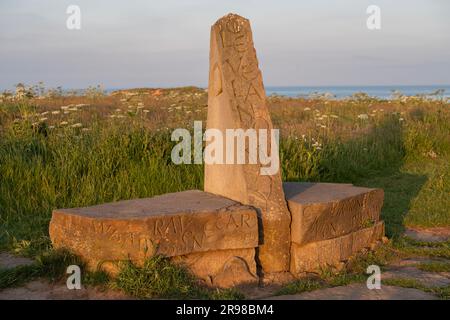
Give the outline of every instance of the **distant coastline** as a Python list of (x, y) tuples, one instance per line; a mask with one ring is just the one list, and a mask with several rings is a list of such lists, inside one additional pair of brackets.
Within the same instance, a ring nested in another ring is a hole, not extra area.
[[(269, 86), (265, 87), (267, 96), (280, 96), (296, 98), (312, 98), (323, 97), (329, 99), (341, 99), (346, 98), (358, 93), (365, 93), (370, 97), (389, 100), (397, 96), (425, 96), (439, 98), (450, 98), (450, 85), (384, 85), (362, 86)], [(100, 86), (94, 86), (98, 89), (103, 91), (108, 94), (115, 91), (124, 90), (134, 90), (138, 87), (121, 87), (107, 88)], [(87, 89), (69, 89), (60, 87), (58, 90), (63, 93), (71, 93), (82, 94)], [(142, 86), (139, 88), (152, 89), (171, 89), (180, 87), (172, 87)], [(14, 92), (15, 88), (13, 87), (9, 89), (0, 89), (0, 94), (5, 91)], [(199, 88), (206, 89), (206, 87), (196, 87)]]
[[(391, 99), (394, 93), (397, 92), (405, 96), (428, 95), (435, 93), (439, 90), (444, 90), (440, 97), (446, 97), (450, 98), (450, 85), (421, 85), (423, 86), (398, 85), (386, 86), (381, 85), (377, 86), (266, 86), (266, 96), (277, 95), (289, 97), (303, 97), (307, 98), (316, 95), (322, 95), (329, 94), (328, 97), (333, 98), (340, 99), (352, 96), (353, 94), (362, 92), (372, 97), (383, 99)], [(120, 90), (120, 88), (106, 89), (108, 93), (116, 90)]]
[(266, 86), (266, 93), (268, 96), (273, 94), (290, 97), (309, 97), (315, 94), (326, 94), (328, 93), (339, 99), (351, 96), (356, 93), (361, 92), (365, 93), (372, 97), (383, 99), (390, 99), (395, 91), (407, 96), (424, 95), (429, 95), (434, 93), (438, 90), (445, 90), (441, 96), (446, 97), (450, 97), (450, 85), (434, 85), (412, 86), (406, 86), (402, 85), (394, 86), (383, 86), (378, 86)]

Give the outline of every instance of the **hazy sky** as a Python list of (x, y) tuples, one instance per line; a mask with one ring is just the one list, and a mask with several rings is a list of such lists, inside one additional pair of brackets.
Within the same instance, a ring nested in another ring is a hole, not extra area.
[[(341, 85), (450, 84), (450, 1), (446, 0), (288, 0), (158, 0), (134, 0), (130, 1), (96, 0), (0, 0), (0, 88), (10, 88), (18, 82), (35, 83), (42, 80), (49, 86), (62, 86), (66, 88), (84, 88), (90, 85), (101, 84), (108, 88), (153, 86), (207, 85), (210, 24), (230, 11), (250, 18), (257, 52), (266, 85)], [(366, 26), (366, 8), (373, 3), (381, 8), (381, 30), (368, 30)], [(68, 5), (78, 5), (81, 9), (81, 30), (67, 30), (66, 25)]]

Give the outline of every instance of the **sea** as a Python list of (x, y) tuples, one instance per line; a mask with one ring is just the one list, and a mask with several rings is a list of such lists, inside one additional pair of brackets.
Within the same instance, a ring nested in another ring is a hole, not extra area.
[[(276, 95), (290, 97), (311, 97), (324, 96), (328, 98), (342, 99), (351, 96), (356, 93), (365, 93), (370, 96), (381, 99), (390, 99), (398, 95), (412, 96), (423, 95), (438, 98), (450, 98), (450, 85), (422, 85), (418, 86), (408, 85), (388, 85), (366, 86), (269, 86), (271, 85), (265, 87), (267, 96)], [(102, 88), (107, 93), (122, 89), (133, 89), (131, 88)], [(72, 89), (63, 89), (63, 92), (75, 91)], [(82, 93), (84, 89), (75, 89), (76, 92)]]
[[(303, 97), (307, 98), (313, 96), (324, 95), (328, 98), (342, 99), (351, 96), (356, 93), (365, 93), (370, 96), (381, 99), (389, 99), (393, 98), (394, 94), (399, 94), (407, 96), (428, 95), (436, 94), (437, 90), (441, 90), (438, 95), (435, 95), (436, 98), (450, 98), (450, 85), (424, 85), (420, 86), (404, 85), (380, 85), (378, 86), (266, 86), (266, 95), (276, 95), (290, 97)], [(109, 88), (105, 90), (108, 93), (114, 91), (122, 88)]]
[(396, 94), (401, 94), (407, 96), (426, 95), (430, 95), (438, 93), (437, 98), (445, 97), (450, 99), (450, 85), (435, 85), (413, 86), (392, 85), (388, 86), (378, 86), (266, 86), (266, 95), (278, 95), (290, 97), (308, 97), (316, 95), (325, 95), (339, 99), (349, 97), (356, 93), (362, 92), (372, 97), (375, 97), (381, 99), (391, 99)]

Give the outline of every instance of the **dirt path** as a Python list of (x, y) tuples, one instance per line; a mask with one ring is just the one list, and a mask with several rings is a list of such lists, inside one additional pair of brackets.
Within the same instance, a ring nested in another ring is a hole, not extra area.
[(5, 269), (14, 268), (23, 265), (29, 265), (33, 264), (33, 260), (23, 257), (15, 256), (8, 253), (0, 253), (0, 269)]
[(0, 291), (0, 300), (67, 300), (65, 299), (74, 300), (106, 300), (104, 299), (119, 300), (128, 299), (130, 298), (120, 292), (114, 291), (102, 291), (95, 288), (83, 288), (79, 290), (69, 290), (64, 283), (53, 284), (43, 280), (36, 280), (28, 283), (24, 286), (16, 288), (10, 288)]
[(383, 286), (378, 290), (369, 290), (365, 284), (350, 284), (350, 285), (316, 290), (309, 292), (293, 295), (288, 295), (272, 297), (268, 299), (283, 300), (434, 300), (438, 298), (435, 296), (416, 289), (406, 288), (391, 286)]
[(406, 236), (418, 241), (433, 242), (444, 242), (450, 240), (450, 228), (448, 227), (425, 228), (410, 227), (406, 229), (405, 234)]

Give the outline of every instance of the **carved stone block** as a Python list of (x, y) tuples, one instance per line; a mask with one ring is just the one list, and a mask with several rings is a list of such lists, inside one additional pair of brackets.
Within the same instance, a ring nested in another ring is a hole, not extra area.
[(292, 242), (302, 245), (307, 243), (340, 237), (363, 228), (380, 220), (380, 214), (384, 196), (383, 190), (358, 187), (348, 184), (316, 183), (295, 183), (289, 182), (283, 184), (285, 194), (292, 217), (291, 232), (292, 238)]
[(340, 263), (344, 262), (365, 248), (369, 249), (375, 243), (381, 240), (384, 235), (384, 224), (381, 220), (371, 227), (365, 228), (337, 238), (313, 242), (304, 245), (300, 245), (296, 243), (292, 243), (291, 250), (291, 272), (294, 274), (316, 271), (322, 267), (330, 266), (333, 267), (338, 267)]
[[(196, 274), (217, 276), (221, 268), (233, 257), (239, 257), (247, 266), (250, 275), (256, 275), (256, 268), (254, 260), (255, 249), (258, 245), (258, 226), (256, 209), (241, 205), (232, 200), (196, 190), (182, 192), (167, 194), (151, 198), (123, 201), (82, 208), (54, 210), (50, 226), (50, 237), (55, 247), (65, 247), (82, 257), (92, 267), (104, 261), (107, 269), (112, 270), (111, 261), (130, 260), (140, 263), (152, 255), (159, 254), (169, 257), (182, 257), (195, 267)], [(209, 267), (201, 271), (205, 266)]]
[[(259, 69), (249, 21), (244, 18), (234, 14), (229, 14), (216, 22), (211, 29), (210, 64), (207, 128), (219, 130), (224, 137), (227, 129), (253, 129), (258, 130), (263, 129), (269, 132), (273, 127), (266, 102), (265, 92), (261, 73)], [(289, 254), (290, 238), (289, 234), (290, 216), (285, 200), (279, 171), (273, 175), (262, 175), (260, 170), (262, 166), (259, 160), (256, 164), (250, 164), (248, 157), (249, 152), (248, 145), (245, 150), (246, 160), (245, 164), (205, 164), (205, 191), (224, 196), (244, 204), (252, 205), (259, 210), (261, 224), (259, 254), (259, 258), (264, 273), (287, 271), (289, 267)], [(267, 150), (272, 150), (270, 144)]]

